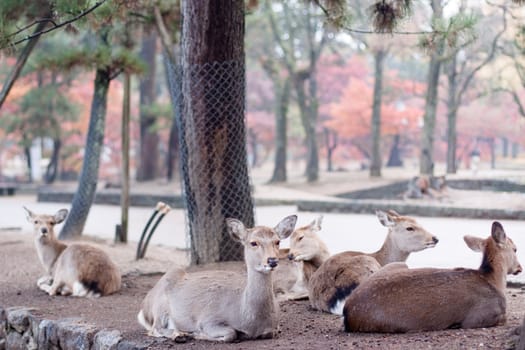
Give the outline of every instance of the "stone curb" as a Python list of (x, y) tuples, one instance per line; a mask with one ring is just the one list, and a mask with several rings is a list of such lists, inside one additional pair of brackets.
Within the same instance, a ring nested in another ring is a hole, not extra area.
[(377, 210), (382, 210), (384, 211), (392, 209), (404, 215), (411, 215), (429, 217), (446, 217), (469, 218), (499, 220), (525, 220), (525, 211), (518, 210), (504, 209), (473, 208), (459, 207), (444, 207), (429, 205), (417, 205), (394, 202), (395, 201), (373, 200), (351, 200), (340, 202), (316, 201), (306, 201), (302, 200), (297, 202), (298, 210), (303, 211), (326, 212), (349, 213), (373, 213)]
[(145, 350), (151, 344), (141, 344), (124, 340), (120, 331), (104, 329), (98, 330), (95, 326), (86, 324), (76, 318), (68, 318), (56, 320), (41, 319), (31, 313), (32, 309), (21, 307), (12, 307), (8, 308), (0, 308), (0, 350), (30, 350), (34, 349), (65, 350)]

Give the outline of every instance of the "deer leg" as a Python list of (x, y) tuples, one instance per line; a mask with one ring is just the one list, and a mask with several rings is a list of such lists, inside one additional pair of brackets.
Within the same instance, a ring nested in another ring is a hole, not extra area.
[[(52, 296), (58, 295), (57, 294), (64, 285), (64, 283), (63, 282), (56, 279), (52, 282), (54, 283), (50, 286), (46, 286), (48, 287), (47, 293)], [(42, 287), (46, 287), (45, 286), (41, 286), (41, 289), (45, 291), (47, 290)]]
[(40, 288), (41, 285), (46, 285), (50, 286), (52, 284), (53, 280), (52, 276), (46, 275), (41, 277), (37, 280), (37, 286)]
[(231, 342), (237, 338), (237, 334), (236, 330), (228, 326), (212, 323), (214, 324), (207, 324), (201, 325), (201, 332), (197, 333), (194, 339), (199, 339), (203, 340), (214, 341)]

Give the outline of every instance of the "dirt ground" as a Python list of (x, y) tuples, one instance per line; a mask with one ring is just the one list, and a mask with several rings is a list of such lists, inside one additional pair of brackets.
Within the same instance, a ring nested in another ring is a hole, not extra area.
[[(35, 314), (47, 319), (80, 318), (86, 323), (101, 328), (116, 329), (121, 331), (125, 339), (149, 345), (151, 349), (318, 349), (472, 349), (512, 349), (516, 329), (521, 323), (525, 308), (525, 290), (519, 288), (509, 288), (507, 292), (508, 318), (506, 325), (487, 329), (465, 330), (460, 329), (435, 332), (390, 335), (378, 334), (348, 334), (343, 331), (341, 319), (336, 316), (315, 311), (310, 308), (307, 301), (290, 301), (281, 303), (280, 329), (277, 338), (267, 340), (247, 341), (231, 344), (210, 343), (203, 341), (190, 341), (184, 344), (177, 344), (172, 341), (155, 339), (146, 336), (144, 331), (136, 321), (136, 315), (144, 296), (160, 277), (162, 272), (173, 264), (184, 264), (186, 260), (186, 252), (164, 247), (151, 247), (145, 260), (137, 262), (133, 261), (135, 250), (134, 245), (124, 246), (120, 245), (114, 246), (91, 242), (98, 245), (112, 255), (124, 274), (122, 290), (111, 296), (94, 299), (63, 297), (50, 297), (36, 287), (36, 280), (43, 273), (33, 246), (31, 234), (17, 231), (0, 231), (0, 307), (21, 306), (33, 308)], [(217, 265), (213, 268), (241, 268), (238, 264)]]

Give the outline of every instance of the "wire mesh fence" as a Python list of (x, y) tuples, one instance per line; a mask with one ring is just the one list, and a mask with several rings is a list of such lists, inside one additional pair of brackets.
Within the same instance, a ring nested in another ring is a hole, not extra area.
[(184, 67), (169, 65), (168, 77), (179, 132), (180, 148), (180, 167), (182, 182), (182, 191), (186, 207), (187, 233), (191, 254), (191, 260), (194, 264), (242, 259), (242, 246), (230, 238), (224, 220), (229, 217), (239, 219), (248, 227), (254, 226), (253, 202), (251, 195), (246, 153), (245, 102), (245, 69), (244, 62), (234, 61), (225, 61)]

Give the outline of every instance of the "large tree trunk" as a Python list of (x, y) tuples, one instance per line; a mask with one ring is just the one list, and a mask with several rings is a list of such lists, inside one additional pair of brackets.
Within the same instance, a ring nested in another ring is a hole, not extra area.
[(245, 92), (244, 13), (244, 0), (204, 0), (200, 1), (184, 1), (182, 5), (183, 18), (182, 59), (183, 76), (182, 80), (183, 104), (182, 126), (184, 150), (182, 160), (185, 196), (187, 203), (191, 242), (191, 261), (197, 264), (228, 260), (241, 260), (243, 256), (242, 246), (230, 240), (225, 223), (225, 218), (238, 218), (248, 227), (254, 226), (253, 204), (250, 192), (246, 151), (246, 131), (244, 114)]
[[(442, 55), (444, 48), (444, 43), (443, 39), (439, 39), (436, 49), (431, 54), (428, 73), (427, 84), (427, 89), (425, 105), (424, 122), (421, 141), (420, 168), (420, 174), (425, 175), (433, 175), (434, 171), (434, 161), (433, 157), (434, 145), (434, 138), (437, 106), (438, 100), (438, 90), (440, 71), (442, 59)], [(433, 11), (433, 20), (442, 19), (442, 6), (440, 0), (432, 0), (431, 4)]]
[(59, 236), (60, 239), (69, 238), (81, 235), (83, 231), (96, 191), (101, 151), (103, 147), (105, 124), (107, 101), (107, 95), (110, 83), (110, 71), (109, 67), (97, 68), (94, 85), (94, 93), (91, 107), (90, 118), (81, 173), (77, 190), (74, 195), (70, 212)]
[(372, 137), (372, 149), (370, 169), (370, 177), (381, 177), (381, 169), (382, 163), (381, 158), (381, 144), (380, 140), (381, 136), (381, 116), (382, 94), (383, 68), (386, 51), (379, 48), (374, 54), (375, 74), (372, 117), (371, 125), (372, 129), (371, 131)]
[(399, 134), (395, 134), (393, 140), (393, 141), (386, 166), (389, 167), (396, 167), (403, 166), (403, 162), (401, 158), (400, 141), (400, 136)]
[(156, 121), (156, 116), (151, 114), (151, 107), (155, 100), (156, 50), (156, 46), (157, 36), (155, 30), (148, 33), (144, 33), (140, 55), (146, 64), (146, 74), (141, 77), (139, 91), (140, 89), (140, 160), (137, 175), (137, 181), (146, 181), (155, 179), (157, 175), (159, 154), (158, 150), (159, 138), (158, 132), (154, 128)]
[(272, 176), (270, 180), (271, 183), (282, 182), (287, 182), (287, 118), (290, 95), (290, 80), (286, 79), (283, 84), (275, 80), (274, 79), (274, 84), (277, 100), (275, 108), (275, 121), (276, 125), (275, 136), (275, 151), (274, 168)]

